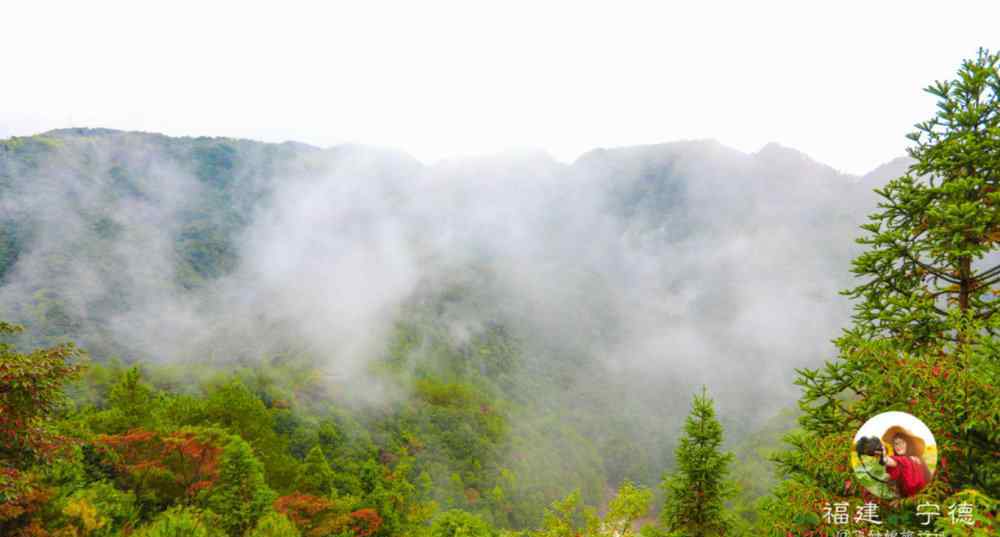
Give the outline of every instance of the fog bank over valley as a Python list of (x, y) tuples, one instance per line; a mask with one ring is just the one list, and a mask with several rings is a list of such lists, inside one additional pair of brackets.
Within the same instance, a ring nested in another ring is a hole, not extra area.
[[(876, 204), (872, 189), (905, 170), (906, 160), (894, 161), (863, 177), (842, 174), (792, 149), (773, 144), (749, 155), (706, 140), (593, 150), (569, 165), (529, 150), (423, 164), (399, 151), (352, 145), (321, 149), (297, 143), (271, 144), (220, 138), (179, 138), (105, 130), (69, 129), (0, 142), (0, 316), (28, 324), (35, 339), (71, 337), (101, 360), (115, 355), (127, 361), (244, 363), (283, 353), (308, 354), (321, 365), (332, 393), (376, 405), (406, 394), (370, 375), (372, 361), (384, 355), (401, 322), (420, 318), (459, 349), (499, 327), (517, 341), (524, 376), (558, 370), (566, 399), (578, 406), (606, 404), (600, 393), (624, 394), (623, 407), (654, 420), (685, 413), (691, 393), (704, 383), (716, 398), (720, 411), (760, 421), (797, 399), (793, 370), (833, 357), (832, 339), (849, 323), (849, 303), (837, 292), (854, 284), (849, 271), (859, 226)], [(407, 358), (416, 372), (427, 348), (416, 345)]]

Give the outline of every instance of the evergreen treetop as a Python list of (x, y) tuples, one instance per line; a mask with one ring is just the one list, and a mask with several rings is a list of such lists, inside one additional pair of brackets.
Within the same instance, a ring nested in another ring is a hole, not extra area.
[(916, 143), (907, 151), (915, 161), (907, 173), (875, 191), (881, 196), (880, 211), (870, 216), (871, 223), (861, 226), (869, 234), (857, 240), (870, 248), (854, 261), (854, 275), (868, 280), (845, 293), (856, 299), (854, 332), (867, 338), (888, 337), (909, 350), (960, 340), (959, 329), (949, 317), (958, 312), (964, 319), (984, 322), (986, 331), (994, 331), (990, 322), (1000, 308), (995, 298), (1000, 276), (1000, 262), (988, 258), (1000, 242), (1000, 75), (998, 54), (980, 50), (976, 59), (964, 61), (954, 81), (938, 81), (924, 90), (938, 99), (936, 116), (916, 125), (916, 131), (907, 136)]
[[(762, 502), (760, 529), (771, 535), (831, 533), (837, 528), (825, 526), (815, 514), (832, 502), (878, 501), (884, 530), (904, 530), (916, 527), (915, 503), (956, 504), (972, 497), (981, 499), (979, 506), (994, 505), (1000, 490), (1000, 467), (996, 455), (1000, 441), (1000, 347), (995, 336), (1000, 325), (1000, 266), (997, 252), (1000, 239), (1000, 56), (981, 49), (974, 59), (963, 62), (954, 79), (925, 88), (938, 99), (937, 114), (908, 137), (916, 143), (909, 153), (916, 160), (907, 173), (875, 191), (883, 198), (859, 242), (869, 248), (855, 260), (853, 272), (865, 282), (844, 293), (856, 300), (853, 326), (835, 341), (840, 356), (817, 369), (801, 369), (796, 383), (804, 388), (800, 401), (802, 429), (786, 438), (793, 447), (776, 458), (784, 479), (773, 499)], [(923, 421), (936, 437), (936, 457), (924, 458), (935, 478), (916, 498), (882, 501), (868, 495), (849, 463), (853, 435), (869, 417), (892, 410), (908, 412)], [(949, 533), (987, 535), (996, 529), (990, 526), (949, 529)]]
[(694, 396), (691, 411), (685, 421), (684, 436), (680, 439), (675, 453), (676, 461), (676, 470), (674, 474), (665, 477), (662, 486), (666, 498), (661, 516), (663, 523), (669, 531), (682, 535), (701, 537), (724, 534), (730, 525), (724, 514), (724, 502), (734, 492), (728, 480), (729, 466), (733, 459), (731, 454), (722, 452), (723, 430), (715, 415), (713, 403), (703, 387), (702, 394)]

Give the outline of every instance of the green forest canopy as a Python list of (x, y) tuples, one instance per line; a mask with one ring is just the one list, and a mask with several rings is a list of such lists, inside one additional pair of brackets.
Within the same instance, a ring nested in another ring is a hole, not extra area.
[[(911, 528), (917, 502), (968, 503), (976, 508), (975, 525), (937, 524), (940, 533), (990, 535), (995, 529), (998, 435), (996, 275), (988, 263), (1000, 240), (996, 185), (1000, 150), (997, 57), (985, 52), (964, 64), (956, 80), (929, 89), (943, 103), (936, 119), (918, 126), (910, 171), (878, 191), (884, 201), (868, 226), (853, 270), (865, 282), (850, 291), (857, 308), (853, 326), (836, 342), (841, 355), (823, 368), (799, 370), (801, 425), (786, 436), (790, 447), (776, 455), (782, 481), (774, 482), (767, 461), (796, 416), (788, 411), (731, 444), (736, 456), (712, 458), (743, 490), (725, 504), (726, 524), (707, 519), (694, 525), (649, 523), (650, 507), (665, 505), (665, 520), (680, 520), (669, 502), (686, 488), (666, 485), (667, 497), (654, 500), (652, 489), (673, 466), (671, 454), (681, 431), (682, 408), (666, 408), (670, 423), (651, 424), (625, 396), (636, 387), (597, 383), (569, 398), (567, 370), (592, 371), (590, 358), (557, 351), (541, 362), (525, 349), (530, 343), (476, 285), (494, 277), (487, 264), (473, 269), (474, 277), (450, 281), (409, 298), (380, 341), (377, 358), (366, 362), (361, 378), (393, 395), (371, 404), (347, 395), (350, 387), (329, 378), (323, 357), (291, 340), (258, 353), (205, 361), (115, 359), (131, 349), (113, 338), (113, 320), (134, 310), (126, 279), (116, 293), (79, 302), (71, 287), (32, 288), (32, 303), (5, 305), (29, 330), (2, 324), (0, 421), (0, 530), (6, 535), (492, 535), (521, 532), (541, 536), (630, 534), (642, 522), (644, 534), (713, 534), (825, 535), (835, 530), (817, 516), (824, 504), (863, 497), (843, 458), (863, 417), (892, 408), (917, 413), (941, 436), (942, 470), (932, 486), (915, 499), (881, 503), (887, 528)], [(103, 154), (109, 146), (136, 144), (185, 163), (201, 194), (171, 208), (173, 270), (159, 275), (156, 285), (173, 293), (198, 293), (235, 271), (240, 264), (238, 238), (274, 185), (261, 178), (308, 171), (328, 165), (313, 148), (219, 139), (184, 139), (78, 129), (4, 141), (0, 192), (12, 197), (27, 187), (26, 176), (51, 189), (73, 177), (80, 186), (99, 176), (100, 188), (70, 195), (88, 231), (63, 249), (46, 252), (40, 281), (73, 278), (75, 261), (87, 258), (100, 278), (122, 278), (114, 242), (134, 231), (105, 209), (122, 197), (172, 203), (162, 184), (164, 162), (129, 158), (149, 152)], [(11, 282), (49, 217), (26, 205), (4, 218), (0, 240), (0, 281)], [(685, 187), (652, 182), (654, 196), (616, 184), (617, 208), (626, 216), (655, 210), (684, 197)], [(445, 314), (471, 302), (497, 318), (461, 339)], [(670, 243), (698, 232), (679, 229), (662, 238)], [(96, 359), (88, 361), (78, 346), (63, 340), (82, 342)], [(705, 398), (696, 399), (695, 410), (710, 416)], [(712, 437), (712, 451), (721, 447), (721, 425)], [(685, 482), (677, 473), (667, 483)]]

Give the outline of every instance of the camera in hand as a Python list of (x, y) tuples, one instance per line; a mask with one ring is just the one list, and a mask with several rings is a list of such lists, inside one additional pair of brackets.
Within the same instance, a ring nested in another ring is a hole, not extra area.
[(857, 442), (856, 449), (859, 456), (865, 455), (872, 456), (880, 456), (883, 452), (883, 446), (879, 438), (872, 436), (870, 437), (861, 437)]

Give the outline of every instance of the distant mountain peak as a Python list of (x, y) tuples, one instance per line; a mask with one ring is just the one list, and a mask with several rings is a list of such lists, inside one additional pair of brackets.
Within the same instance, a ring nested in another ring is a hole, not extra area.
[(860, 178), (860, 183), (864, 184), (881, 185), (891, 180), (906, 174), (911, 166), (915, 161), (910, 156), (901, 156), (880, 165)]
[(715, 139), (691, 139), (689, 140), (678, 140), (664, 143), (595, 148), (583, 154), (574, 161), (574, 165), (598, 162), (610, 159), (631, 159), (635, 158), (656, 160), (673, 159), (679, 157), (714, 158), (718, 157), (739, 159), (746, 158), (746, 154), (723, 144)]
[(770, 160), (783, 160), (806, 161), (815, 162), (817, 161), (801, 151), (782, 145), (777, 142), (770, 142), (765, 145), (753, 155), (758, 158)]
[(772, 168), (795, 170), (806, 168), (823, 170), (824, 174), (831, 177), (847, 175), (827, 164), (820, 162), (800, 151), (780, 144), (776, 142), (770, 142), (762, 147), (758, 152), (752, 154), (753, 159)]

